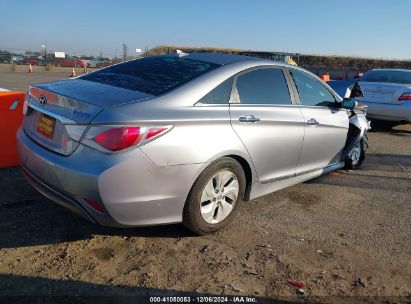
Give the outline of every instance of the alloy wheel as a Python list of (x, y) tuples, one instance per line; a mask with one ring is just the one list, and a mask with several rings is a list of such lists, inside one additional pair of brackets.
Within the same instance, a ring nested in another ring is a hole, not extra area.
[(237, 201), (239, 190), (239, 184), (236, 175), (232, 172), (227, 170), (223, 170), (214, 175), (207, 183), (201, 195), (200, 210), (202, 218), (209, 224), (216, 224), (221, 222), (228, 217), (228, 216), (232, 211)]

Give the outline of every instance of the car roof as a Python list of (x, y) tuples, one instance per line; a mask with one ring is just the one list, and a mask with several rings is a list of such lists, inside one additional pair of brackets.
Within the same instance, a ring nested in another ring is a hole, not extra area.
[(251, 60), (263, 60), (263, 59), (255, 57), (241, 55), (237, 55), (220, 53), (186, 53), (188, 54), (183, 53), (183, 55), (174, 54), (170, 54), (164, 55), (162, 56), (169, 57), (174, 57), (178, 56), (182, 58), (184, 58), (206, 62), (220, 65), (224, 65), (236, 62)]
[(395, 69), (381, 68), (383, 69), (379, 68), (377, 69), (373, 69), (370, 71), (381, 71), (386, 72), (395, 71), (410, 72), (411, 72), (411, 70), (409, 69)]

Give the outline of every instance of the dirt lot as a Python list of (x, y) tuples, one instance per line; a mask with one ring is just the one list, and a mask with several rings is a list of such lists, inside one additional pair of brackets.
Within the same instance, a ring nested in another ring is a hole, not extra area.
[[(405, 303), (411, 296), (411, 124), (370, 133), (370, 147), (362, 170), (348, 172), (341, 170), (336, 174), (329, 175), (273, 193), (245, 204), (233, 224), (219, 233), (202, 237), (194, 236), (179, 225), (124, 230), (104, 228), (90, 224), (44, 198), (27, 185), (17, 168), (0, 169), (0, 295), (131, 295), (142, 294), (249, 295), (263, 299), (283, 299), (290, 301), (305, 299), (322, 302), (344, 302), (349, 300), (370, 302), (387, 300), (391, 302)], [(27, 74), (23, 72), (12, 73), (0, 66), (0, 87), (15, 89), (32, 82), (66, 77), (66, 71), (58, 71)], [(296, 289), (286, 282), (291, 278), (305, 282), (305, 295), (298, 295)]]
[[(72, 68), (53, 67), (51, 71), (45, 71), (45, 66), (33, 66), (33, 72), (28, 74), (28, 66), (24, 65), (16, 65), (16, 71), (11, 71), (11, 64), (0, 64), (0, 88), (16, 91), (22, 91), (26, 92), (30, 84), (51, 81), (69, 78), (72, 72)], [(76, 68), (75, 70), (77, 76), (83, 74), (83, 68)]]

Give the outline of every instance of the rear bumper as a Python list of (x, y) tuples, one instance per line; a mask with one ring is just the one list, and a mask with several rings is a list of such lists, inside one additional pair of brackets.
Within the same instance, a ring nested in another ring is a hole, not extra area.
[(406, 101), (402, 104), (394, 104), (378, 103), (363, 101), (359, 101), (360, 103), (368, 106), (367, 113), (367, 118), (374, 119), (392, 121), (402, 121), (411, 122), (411, 101)]
[(46, 184), (41, 181), (30, 172), (21, 164), (21, 170), (23, 175), (30, 185), (43, 195), (49, 199), (60, 205), (81, 216), (85, 219), (93, 223), (97, 223), (85, 210), (80, 203), (66, 195), (52, 188)]
[[(39, 145), (26, 135), (21, 128), (17, 133), (18, 148), (24, 175), (31, 185), (46, 197), (91, 221), (106, 226), (113, 226), (117, 227), (154, 225), (181, 222), (184, 203), (192, 185), (205, 164), (197, 164), (174, 166), (157, 166), (139, 149), (115, 155), (107, 155), (80, 145), (72, 155), (68, 156), (59, 155), (46, 149)], [(106, 212), (100, 213), (86, 203), (85, 198), (101, 202)]]

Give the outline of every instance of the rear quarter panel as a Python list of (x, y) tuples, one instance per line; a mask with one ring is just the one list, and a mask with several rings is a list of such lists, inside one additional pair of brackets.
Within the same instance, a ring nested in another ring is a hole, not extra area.
[(141, 149), (153, 162), (160, 166), (180, 165), (184, 164), (205, 163), (210, 162), (220, 157), (231, 154), (240, 156), (247, 160), (251, 167), (251, 162), (247, 153), (242, 143), (231, 126), (228, 106), (198, 106), (185, 110), (185, 119), (178, 119), (169, 122), (173, 125), (173, 129), (165, 135), (141, 147)]

